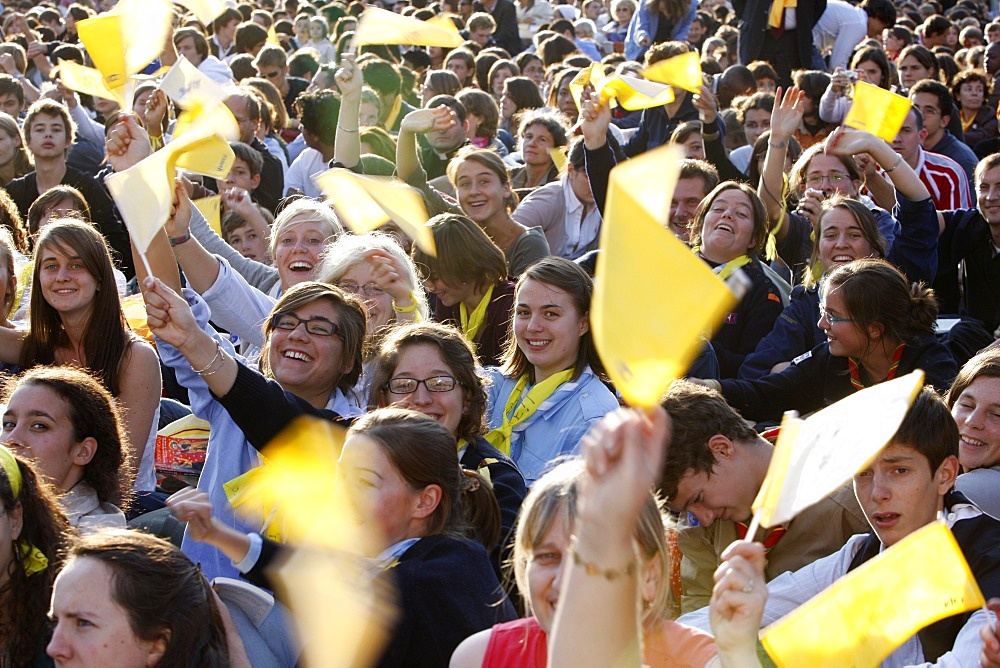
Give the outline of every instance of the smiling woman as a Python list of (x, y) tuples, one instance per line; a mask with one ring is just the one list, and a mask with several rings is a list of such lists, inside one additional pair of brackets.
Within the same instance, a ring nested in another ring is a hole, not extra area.
[(959, 459), (963, 470), (967, 472), (975, 469), (994, 467), (1000, 464), (1000, 349), (988, 348), (968, 361), (960, 370), (946, 396), (945, 400), (958, 426), (960, 437)]

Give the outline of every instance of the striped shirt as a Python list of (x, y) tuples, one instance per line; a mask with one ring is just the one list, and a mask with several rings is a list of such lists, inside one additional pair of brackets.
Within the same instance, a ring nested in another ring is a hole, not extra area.
[(974, 203), (971, 197), (969, 182), (965, 171), (956, 161), (943, 155), (926, 151), (919, 147), (919, 157), (915, 171), (930, 192), (936, 209), (940, 211), (967, 208), (972, 208)]

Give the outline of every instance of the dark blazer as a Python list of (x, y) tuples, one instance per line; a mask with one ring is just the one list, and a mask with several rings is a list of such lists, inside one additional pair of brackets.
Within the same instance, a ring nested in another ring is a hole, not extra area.
[(486, 9), (482, 2), (475, 0), (472, 5), (476, 12), (485, 12), (491, 14), (496, 24), (496, 29), (493, 35), (493, 39), (496, 45), (508, 51), (514, 57), (524, 49), (520, 38), (515, 6), (510, 0), (498, 0), (492, 12)]
[[(768, 36), (768, 22), (769, 12), (772, 2), (768, 0), (733, 0), (733, 5), (739, 19), (738, 27), (739, 31), (738, 48), (740, 64), (747, 65), (757, 59)], [(811, 0), (807, 2), (800, 2), (796, 10), (796, 40), (800, 62), (803, 67), (808, 67), (812, 64), (813, 44), (812, 31), (819, 19), (826, 10), (827, 0)]]

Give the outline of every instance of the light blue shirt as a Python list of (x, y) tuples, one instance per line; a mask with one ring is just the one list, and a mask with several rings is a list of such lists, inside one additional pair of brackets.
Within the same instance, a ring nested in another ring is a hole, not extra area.
[[(511, 457), (517, 465), (529, 486), (542, 475), (551, 461), (562, 455), (579, 454), (580, 441), (593, 423), (620, 406), (615, 397), (588, 366), (577, 380), (564, 383), (528, 418), (514, 428), (511, 437)], [(491, 381), (488, 387), (488, 426), (491, 430), (502, 426), (504, 408), (519, 379), (505, 377), (496, 366), (485, 370)], [(527, 395), (528, 386), (522, 397)]]

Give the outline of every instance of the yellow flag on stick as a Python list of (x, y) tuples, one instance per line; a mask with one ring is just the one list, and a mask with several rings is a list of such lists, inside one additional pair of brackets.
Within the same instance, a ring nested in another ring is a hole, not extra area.
[(459, 47), (464, 40), (455, 25), (446, 16), (444, 21), (424, 21), (368, 5), (361, 15), (354, 38), (354, 44), (358, 46), (366, 44), (405, 44), (421, 46)]
[(204, 25), (208, 26), (211, 22), (225, 11), (228, 6), (226, 0), (184, 0), (179, 3), (186, 7)]
[(60, 60), (57, 70), (57, 76), (64, 85), (74, 91), (117, 102), (124, 109), (126, 105), (126, 99), (124, 93), (124, 87), (109, 89), (104, 80), (104, 75), (97, 69), (84, 66), (72, 61)]
[(217, 135), (211, 127), (202, 126), (188, 132), (127, 170), (108, 177), (105, 182), (120, 211), (132, 238), (140, 252), (144, 253), (152, 240), (168, 219), (173, 199), (175, 170), (181, 168), (215, 178), (226, 177), (236, 156), (225, 139)]
[(865, 82), (858, 81), (854, 85), (853, 103), (844, 121), (845, 126), (869, 132), (890, 143), (894, 141), (912, 105), (908, 98)]
[(924, 373), (918, 370), (903, 377), (875, 385), (855, 393), (816, 413), (803, 421), (786, 415), (765, 480), (752, 506), (761, 526), (770, 527), (786, 522), (836, 489), (874, 458), (896, 432), (923, 385)]
[[(715, 328), (735, 303), (735, 296), (710, 268), (664, 227), (669, 202), (680, 171), (681, 153), (675, 146), (665, 146), (618, 165), (611, 173), (597, 266), (590, 321), (595, 344), (616, 387), (630, 405), (649, 406), (657, 404), (668, 385), (687, 370), (702, 344), (701, 336)], [(684, 289), (662, 291), (653, 310), (641, 305), (646, 296), (636, 286), (680, 286)]]
[(221, 196), (215, 195), (194, 200), (193, 201), (194, 206), (202, 213), (209, 225), (220, 237), (222, 236), (220, 211), (221, 209)]
[(212, 79), (201, 72), (183, 56), (179, 56), (177, 61), (164, 77), (160, 85), (161, 90), (182, 109), (191, 109), (197, 107), (210, 108), (216, 105), (223, 104), (227, 96), (226, 90)]
[(251, 521), (259, 521), (261, 513), (283, 523), (283, 537), (296, 544), (289, 560), (278, 569), (277, 578), (299, 627), (307, 663), (311, 665), (369, 665), (376, 660), (385, 639), (385, 631), (393, 616), (393, 610), (385, 603), (387, 592), (372, 586), (372, 577), (358, 557), (377, 553), (385, 546), (368, 544), (373, 529), (369, 525), (364, 533), (356, 518), (357, 512), (344, 496), (345, 486), (336, 480), (338, 460), (343, 442), (343, 429), (327, 421), (309, 417), (300, 417), (287, 426), (263, 451), (267, 463), (253, 470), (250, 481), (245, 479), (240, 514), (251, 511)]
[(345, 169), (333, 169), (312, 177), (317, 185), (330, 200), (344, 221), (355, 233), (361, 234), (375, 229), (392, 220), (422, 249), (429, 254), (436, 254), (432, 232), (426, 224), (429, 217), (422, 198), (416, 191), (405, 184), (395, 180), (359, 175)]
[(770, 656), (780, 668), (801, 666), (839, 668), (846, 666), (875, 666), (918, 631), (938, 620), (984, 606), (983, 596), (952, 533), (943, 523), (935, 521), (911, 534), (873, 559), (846, 575), (805, 604), (763, 631), (761, 641)]
[(700, 92), (701, 88), (704, 84), (700, 64), (700, 55), (696, 52), (688, 52), (656, 63), (644, 69), (642, 73), (645, 78), (649, 80), (666, 84), (680, 88), (696, 94)]

